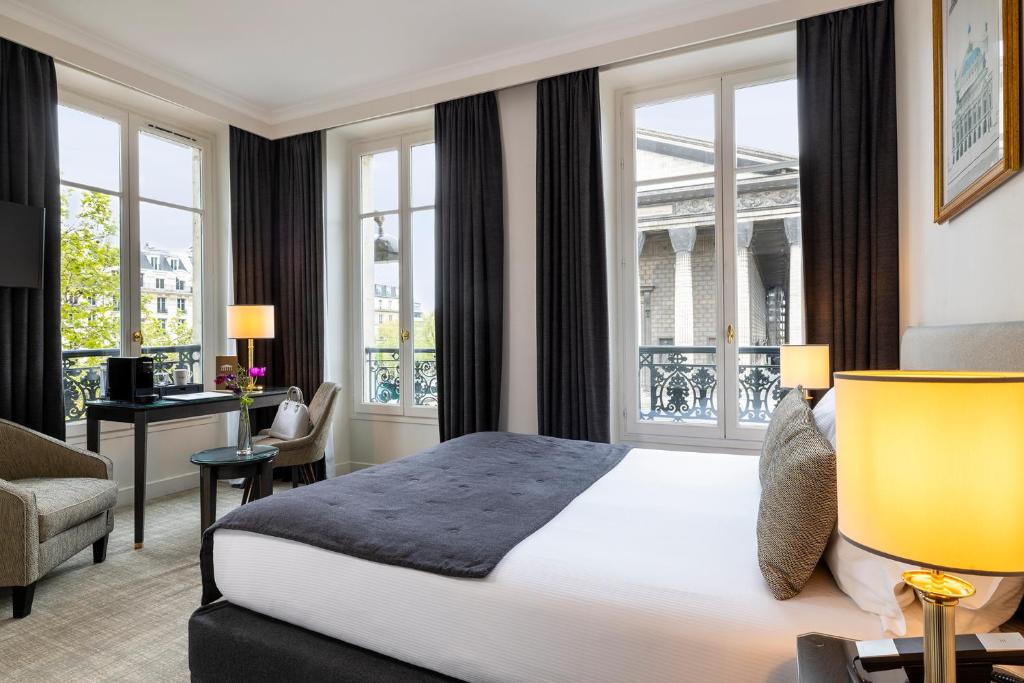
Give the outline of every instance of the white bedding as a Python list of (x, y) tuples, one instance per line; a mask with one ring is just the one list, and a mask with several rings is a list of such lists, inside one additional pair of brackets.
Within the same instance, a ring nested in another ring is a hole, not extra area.
[(457, 579), (363, 560), (287, 540), (232, 530), (217, 530), (214, 545), (215, 580), (223, 595), (235, 604), (380, 653), (468, 681), (796, 681), (795, 636), (814, 631), (860, 638), (882, 638), (878, 617), (859, 610), (820, 568), (800, 595), (786, 602), (775, 601), (765, 586), (756, 561), (755, 525), (759, 495), (756, 456), (634, 450), (613, 470), (576, 499), (552, 521), (514, 548), (486, 579)]

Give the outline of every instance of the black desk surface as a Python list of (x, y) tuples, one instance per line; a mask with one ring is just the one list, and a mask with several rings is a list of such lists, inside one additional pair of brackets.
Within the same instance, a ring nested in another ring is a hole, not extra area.
[[(121, 410), (143, 411), (156, 410), (163, 408), (180, 407), (186, 405), (200, 405), (230, 401), (237, 402), (240, 398), (233, 393), (223, 392), (220, 396), (200, 399), (186, 400), (176, 400), (163, 398), (150, 403), (142, 403), (127, 401), (114, 401), (99, 399), (85, 402), (87, 409), (91, 407), (102, 408), (113, 408)], [(261, 391), (250, 395), (255, 399), (260, 397), (286, 395), (288, 388), (268, 387)], [(188, 396), (188, 394), (177, 394), (181, 396)]]

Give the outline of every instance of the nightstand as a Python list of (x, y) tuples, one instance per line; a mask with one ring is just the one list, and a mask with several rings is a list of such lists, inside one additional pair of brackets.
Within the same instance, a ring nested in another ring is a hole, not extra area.
[[(919, 669), (908, 672), (903, 668), (866, 674), (854, 660), (856, 653), (856, 640), (821, 634), (814, 633), (798, 636), (797, 644), (798, 683), (916, 683), (923, 680), (923, 671)], [(957, 683), (1024, 683), (1023, 679), (999, 668), (991, 669), (984, 667), (957, 667)]]

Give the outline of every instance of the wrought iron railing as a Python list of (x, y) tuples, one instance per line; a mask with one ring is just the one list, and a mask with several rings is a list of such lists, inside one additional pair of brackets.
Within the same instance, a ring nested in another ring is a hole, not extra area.
[[(70, 421), (85, 419), (85, 402), (99, 398), (102, 384), (102, 369), (106, 367), (106, 358), (120, 354), (119, 349), (103, 349), (99, 350), (78, 349), (63, 351), (63, 380), (65, 420)], [(194, 378), (201, 376), (201, 345), (182, 345), (177, 346), (143, 347), (142, 354), (154, 359), (154, 370), (155, 374), (168, 373), (173, 369), (180, 367), (189, 368)]]
[[(719, 408), (717, 366), (715, 362), (715, 346), (640, 346), (639, 354), (640, 419), (652, 421), (702, 421), (709, 422), (717, 420)], [(768, 422), (775, 407), (785, 392), (779, 387), (779, 346), (745, 346), (738, 349), (741, 361), (738, 367), (738, 393), (739, 421), (743, 423), (763, 424)]]
[[(365, 363), (366, 381), (364, 385), (368, 391), (369, 403), (392, 404), (398, 403), (400, 399), (400, 350), (396, 348), (376, 347), (365, 347)], [(435, 349), (420, 348), (414, 350), (415, 359), (413, 372), (414, 390), (414, 400), (416, 405), (428, 407), (438, 407), (436, 353)]]

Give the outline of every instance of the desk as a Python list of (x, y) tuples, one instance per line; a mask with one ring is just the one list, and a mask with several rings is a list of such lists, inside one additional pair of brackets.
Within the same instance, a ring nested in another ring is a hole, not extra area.
[[(87, 449), (98, 454), (100, 442), (100, 421), (107, 421), (134, 424), (134, 541), (136, 549), (142, 548), (144, 541), (144, 511), (146, 496), (147, 437), (148, 425), (152, 423), (231, 412), (239, 410), (238, 397), (226, 393), (221, 397), (189, 401), (179, 401), (164, 399), (148, 404), (100, 400), (86, 402), (87, 436)], [(287, 388), (267, 388), (262, 393), (252, 394), (253, 402), (251, 409), (277, 406), (287, 398)]]

